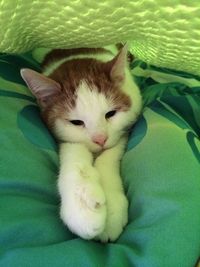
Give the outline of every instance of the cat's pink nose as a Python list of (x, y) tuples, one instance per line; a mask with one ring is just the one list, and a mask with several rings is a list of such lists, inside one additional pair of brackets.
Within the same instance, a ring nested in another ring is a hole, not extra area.
[(101, 146), (105, 146), (104, 145), (107, 139), (107, 136), (103, 134), (96, 134), (98, 135), (94, 135), (92, 138), (92, 141), (97, 144)]

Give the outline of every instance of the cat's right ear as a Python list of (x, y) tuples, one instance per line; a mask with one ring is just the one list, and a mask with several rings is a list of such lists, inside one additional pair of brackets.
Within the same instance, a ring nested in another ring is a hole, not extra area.
[(118, 53), (111, 61), (107, 62), (106, 67), (109, 72), (111, 78), (114, 82), (119, 84), (124, 82), (125, 78), (125, 71), (127, 64), (128, 44), (127, 46), (127, 44), (123, 46)]
[(48, 100), (53, 96), (61, 92), (61, 88), (60, 84), (53, 80), (37, 72), (27, 68), (23, 69), (21, 69), (20, 72), (23, 79), (35, 97), (36, 97), (39, 104), (42, 108), (45, 108), (48, 104)]

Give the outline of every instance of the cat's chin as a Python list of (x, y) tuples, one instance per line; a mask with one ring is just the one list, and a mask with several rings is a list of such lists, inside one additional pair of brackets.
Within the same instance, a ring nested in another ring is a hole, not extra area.
[(86, 147), (88, 148), (90, 152), (97, 154), (103, 152), (101, 151), (105, 150), (105, 148), (97, 145), (91, 145)]
[(90, 147), (89, 146), (89, 150), (93, 153), (97, 154), (101, 153), (106, 150), (109, 149), (110, 149), (116, 145), (114, 144), (110, 144), (108, 145), (107, 145), (103, 147), (98, 146)]
[(89, 150), (93, 153), (101, 153), (104, 149), (105, 148), (99, 147), (93, 147), (91, 148), (90, 146)]

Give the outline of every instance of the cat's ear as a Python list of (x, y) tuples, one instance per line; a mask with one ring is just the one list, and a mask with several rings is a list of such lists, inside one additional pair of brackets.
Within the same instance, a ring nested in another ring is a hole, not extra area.
[(125, 78), (125, 69), (127, 65), (127, 58), (128, 50), (128, 46), (126, 43), (126, 45), (122, 47), (118, 54), (109, 62), (108, 61), (110, 72), (110, 76), (113, 81), (118, 82), (123, 82), (123, 81)]
[(60, 92), (61, 91), (61, 87), (60, 84), (53, 80), (37, 72), (27, 68), (23, 69), (22, 68), (20, 72), (23, 79), (35, 97), (36, 97), (39, 104), (42, 108), (45, 108), (48, 104), (48, 102), (52, 96), (54, 96)]

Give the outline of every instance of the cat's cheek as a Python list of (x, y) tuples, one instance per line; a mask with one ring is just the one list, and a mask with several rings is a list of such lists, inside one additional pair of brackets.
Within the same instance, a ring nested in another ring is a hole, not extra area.
[(68, 131), (65, 121), (58, 119), (56, 120), (55, 121), (53, 131), (54, 136), (58, 139), (61, 140), (65, 141), (63, 140), (68, 139), (67, 132), (68, 134)]
[(125, 129), (130, 125), (134, 123), (136, 120), (137, 116), (133, 110), (134, 109), (130, 109), (129, 111), (124, 112), (120, 112), (115, 119), (114, 121), (113, 119), (112, 126), (113, 132), (120, 134), (121, 131)]
[(108, 135), (109, 137), (105, 144), (104, 149), (107, 149), (112, 147), (116, 145), (121, 137), (120, 131), (112, 130), (110, 132), (109, 130), (109, 135)]
[(61, 140), (65, 142), (76, 143), (81, 143), (85, 145), (88, 149), (90, 151), (93, 153), (98, 153), (101, 149), (102, 148), (92, 142), (91, 138), (86, 134), (84, 130), (80, 127), (66, 125), (62, 122), (58, 122), (56, 125), (54, 132), (54, 136), (59, 140)]
[(64, 121), (66, 120), (56, 120), (55, 122), (54, 133), (55, 137), (63, 141), (68, 142), (82, 143), (86, 138), (83, 130), (78, 126), (70, 125), (69, 122)]

